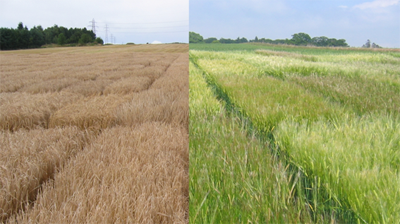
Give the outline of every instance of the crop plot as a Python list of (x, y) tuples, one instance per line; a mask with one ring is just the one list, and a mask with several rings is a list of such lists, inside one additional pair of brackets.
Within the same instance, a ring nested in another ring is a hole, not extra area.
[(188, 44), (173, 45), (121, 46), (41, 49), (1, 52), (0, 57), (0, 200), (0, 223), (88, 223), (101, 222), (144, 223), (188, 223), (188, 189), (188, 119), (189, 115), (188, 98)]
[[(190, 217), (205, 222), (218, 222), (226, 219), (221, 214), (230, 213), (222, 209), (229, 206), (234, 213), (229, 215), (229, 222), (296, 222), (393, 223), (400, 219), (400, 211), (399, 168), (400, 154), (399, 97), (400, 52), (396, 50), (373, 51), (352, 49), (321, 49), (309, 47), (292, 47), (265, 45), (212, 45), (192, 44), (189, 57), (197, 68), (189, 70), (192, 78), (198, 73), (209, 83), (202, 88), (210, 88), (234, 119), (240, 120), (241, 130), (252, 133), (257, 141), (265, 141), (259, 149), (251, 145), (254, 140), (247, 139), (247, 146), (243, 145), (245, 152), (243, 160), (234, 162), (226, 156), (235, 145), (223, 145), (224, 136), (212, 141), (200, 127), (207, 126), (216, 126), (217, 118), (197, 120), (191, 116), (190, 149), (190, 195), (197, 200), (191, 202)], [(207, 95), (197, 93), (192, 98), (192, 90), (197, 84), (191, 83), (190, 110), (209, 111), (212, 107), (199, 101)], [(198, 139), (208, 139), (201, 144), (204, 149), (213, 148), (213, 152), (204, 155), (204, 161), (210, 161), (210, 168), (219, 163), (226, 164), (218, 170), (204, 167), (195, 159), (200, 157)], [(273, 175), (265, 175), (269, 167), (259, 166), (252, 154), (262, 149), (269, 152), (261, 155), (274, 168)], [(266, 195), (266, 191), (277, 195), (277, 203), (272, 206), (258, 207), (256, 202)], [(260, 176), (274, 179), (270, 184), (274, 190), (260, 190), (265, 184), (253, 181)], [(221, 133), (227, 135), (236, 133), (222, 124)], [(230, 175), (241, 179), (228, 184), (224, 181)], [(241, 142), (241, 137), (235, 134), (231, 141)], [(283, 214), (287, 215), (278, 220), (270, 217), (279, 217)], [(282, 163), (283, 170), (273, 164)], [(275, 172), (280, 173), (282, 178), (275, 177)], [(240, 152), (236, 151), (235, 156), (240, 157)], [(231, 171), (227, 172), (229, 166), (233, 167)], [(258, 213), (253, 213), (256, 209), (260, 209)], [(253, 175), (247, 180), (246, 175)], [(227, 191), (232, 193), (219, 194)]]

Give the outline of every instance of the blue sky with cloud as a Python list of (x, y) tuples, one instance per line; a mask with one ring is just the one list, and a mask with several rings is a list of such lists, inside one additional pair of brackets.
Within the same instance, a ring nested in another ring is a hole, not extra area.
[(368, 39), (384, 47), (393, 47), (400, 48), (400, 0), (352, 0), (348, 1), (342, 0), (269, 0), (189, 0), (190, 10), (189, 16), (190, 24), (189, 30), (199, 33), (205, 37), (230, 38), (245, 37), (252, 40), (256, 35), (260, 38), (280, 39), (291, 38), (292, 34), (300, 32), (308, 33), (311, 37), (324, 36), (340, 39), (346, 39), (348, 45), (361, 47)]

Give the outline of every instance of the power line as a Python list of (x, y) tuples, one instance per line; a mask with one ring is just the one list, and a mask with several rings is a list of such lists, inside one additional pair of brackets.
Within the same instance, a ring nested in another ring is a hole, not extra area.
[(88, 27), (92, 26), (91, 27), (93, 32), (96, 36), (96, 23), (94, 18), (93, 17), (92, 21), (90, 21), (88, 22), (92, 24), (87, 26)]
[(94, 17), (92, 20), (92, 30), (96, 35), (96, 27)]
[(153, 29), (168, 28), (173, 28), (184, 27), (188, 27), (187, 25), (184, 25), (180, 26), (172, 26), (156, 27), (134, 27), (136, 28), (130, 27), (113, 27), (113, 29)]
[[(109, 43), (116, 44), (116, 36), (115, 34), (123, 36), (128, 35), (148, 35), (152, 33), (156, 34), (157, 33), (188, 33), (189, 29), (189, 25), (179, 25), (179, 22), (183, 22), (187, 23), (189, 21), (187, 20), (171, 21), (159, 22), (135, 23), (117, 23), (99, 22), (92, 19), (91, 25), (93, 32), (98, 32), (100, 33), (105, 32), (104, 43)], [(153, 28), (152, 25), (156, 25)], [(98, 24), (103, 24), (99, 26)]]
[[(163, 23), (167, 23), (182, 22), (189, 22), (189, 20), (180, 20), (178, 21), (172, 21), (156, 22), (140, 23), (109, 23), (109, 22), (106, 24), (152, 24)], [(106, 23), (104, 22), (97, 22), (100, 23)]]
[(108, 27), (106, 23), (105, 32), (106, 30), (105, 43), (108, 43)]
[(182, 31), (135, 31), (131, 32), (123, 31), (118, 31), (114, 33), (117, 33), (133, 34), (148, 33), (174, 33), (185, 32), (189, 32), (188, 30), (184, 30)]

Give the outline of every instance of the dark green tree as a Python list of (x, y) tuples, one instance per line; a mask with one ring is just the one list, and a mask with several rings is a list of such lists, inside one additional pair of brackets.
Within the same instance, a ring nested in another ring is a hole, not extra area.
[(81, 37), (82, 33), (83, 32), (78, 31), (74, 31), (72, 35), (68, 38), (67, 43), (78, 43)]
[(95, 34), (91, 31), (84, 28), (83, 29), (77, 28), (72, 28), (68, 29), (64, 27), (55, 25), (44, 30), (40, 25), (29, 30), (28, 27), (24, 26), (22, 22), (20, 22), (16, 29), (10, 28), (0, 28), (0, 50), (7, 50), (20, 49), (40, 47), (45, 44), (49, 44), (53, 43), (62, 45), (68, 43), (77, 43), (81, 40), (82, 43), (86, 43), (91, 42), (96, 38)]
[(29, 48), (30, 35), (29, 31), (26, 26), (26, 28), (20, 29), (18, 29), (19, 35), (18, 41), (18, 45), (17, 49), (24, 49)]
[(207, 43), (211, 43), (216, 40), (218, 40), (218, 39), (214, 37), (211, 37), (203, 40), (205, 41), (203, 42)]
[(304, 33), (295, 33), (297, 34), (293, 34), (292, 37), (291, 41), (296, 45), (307, 45), (307, 44), (311, 43), (311, 38), (308, 34)]
[(61, 33), (58, 35), (57, 42), (59, 45), (64, 45), (66, 42), (66, 38), (64, 34), (62, 33)]
[[(103, 45), (104, 43), (105, 42), (101, 39), (103, 38), (97, 37), (95, 40), (96, 43)], [(128, 44), (128, 43), (127, 42), (127, 44)]]
[(18, 36), (17, 38), (18, 33), (18, 30), (11, 29), (5, 28), (0, 28), (0, 49), (3, 50), (8, 50), (17, 49), (18, 41)]
[(79, 44), (86, 44), (93, 41), (91, 36), (89, 34), (85, 33), (84, 33), (79, 40)]
[(189, 43), (199, 43), (203, 42), (203, 38), (200, 34), (193, 32), (189, 32)]
[(219, 42), (222, 43), (235, 43), (235, 40), (229, 39), (231, 38), (226, 39), (224, 38), (220, 38)]
[(32, 48), (36, 48), (41, 46), (45, 44), (45, 40), (43, 30), (44, 29), (40, 26), (36, 27), (34, 27), (28, 32), (30, 32), (29, 47)]
[(347, 44), (345, 39), (338, 39), (340, 40), (336, 40), (335, 46), (342, 47), (349, 47), (349, 45)]
[(17, 29), (19, 30), (23, 30), (24, 28), (23, 24), (21, 21), (18, 25)]
[(329, 38), (324, 36), (320, 36), (322, 37), (313, 37), (311, 41), (311, 43), (315, 46), (327, 46)]

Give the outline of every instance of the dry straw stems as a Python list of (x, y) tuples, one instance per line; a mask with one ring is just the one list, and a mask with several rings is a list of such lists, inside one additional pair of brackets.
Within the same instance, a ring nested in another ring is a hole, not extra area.
[(53, 127), (76, 126), (82, 129), (86, 129), (88, 128), (97, 130), (115, 125), (116, 119), (114, 111), (118, 106), (128, 100), (131, 97), (128, 95), (123, 96), (111, 94), (113, 95), (102, 96), (98, 96), (88, 97), (78, 102), (69, 105), (64, 107), (53, 114), (52, 114), (50, 118), (49, 127)]
[(29, 50), (10, 52), (0, 52), (0, 143), (0, 222), (16, 223), (188, 223), (188, 113), (188, 45), (160, 45), (156, 46), (115, 46)]
[(64, 92), (66, 93), (52, 93), (34, 94), (34, 95), (26, 93), (0, 93), (0, 129), (6, 130), (15, 131), (21, 128), (29, 129), (33, 129), (37, 127), (43, 127), (47, 129), (50, 115), (62, 107), (80, 99), (80, 95)]
[(186, 223), (188, 219), (187, 215), (188, 201), (188, 134), (183, 128), (175, 128), (170, 125), (158, 123), (146, 123), (135, 129), (128, 127), (118, 127), (107, 129), (89, 146), (73, 160), (59, 173), (55, 177), (54, 181), (47, 183), (32, 209), (18, 216), (16, 220), (12, 220), (9, 222), (25, 223), (29, 222), (40, 223)]
[(135, 77), (124, 78), (117, 81), (108, 86), (104, 91), (105, 96), (106, 95), (111, 94), (127, 94), (135, 92), (139, 92), (148, 89), (152, 83), (152, 82), (151, 78), (144, 76), (133, 76)]
[(104, 79), (97, 79), (95, 80), (89, 80), (77, 83), (73, 85), (67, 87), (62, 90), (61, 92), (68, 92), (80, 94), (86, 97), (91, 96), (96, 96), (102, 95), (105, 88), (113, 82), (112, 80)]
[(34, 201), (42, 183), (53, 177), (54, 173), (72, 156), (82, 149), (89, 140), (91, 136), (75, 128), (70, 127), (65, 129), (40, 129), (28, 131), (26, 130), (21, 130), (14, 133), (7, 131), (0, 132), (0, 195), (0, 221), (3, 221), (11, 215)]
[(52, 79), (37, 83), (31, 85), (27, 85), (17, 91), (22, 92), (26, 92), (34, 94), (38, 93), (51, 92), (57, 92), (63, 89), (64, 88), (72, 85), (81, 81), (75, 78), (63, 78), (61, 79)]

